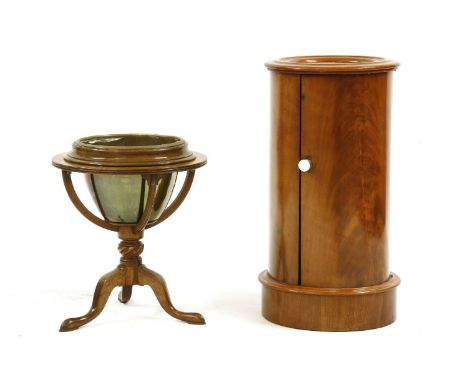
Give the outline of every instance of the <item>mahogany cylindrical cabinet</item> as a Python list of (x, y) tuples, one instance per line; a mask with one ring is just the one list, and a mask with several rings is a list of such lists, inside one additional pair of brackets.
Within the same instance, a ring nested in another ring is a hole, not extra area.
[(393, 323), (396, 315), (396, 288), (401, 280), (388, 269), (387, 239), (388, 227), (388, 158), (391, 75), (399, 63), (382, 58), (358, 56), (304, 56), (279, 59), (265, 64), (271, 72), (271, 197), (270, 266), (258, 276), (262, 285), (262, 311), (264, 318), (281, 325), (308, 330), (337, 331), (363, 330), (381, 327)]

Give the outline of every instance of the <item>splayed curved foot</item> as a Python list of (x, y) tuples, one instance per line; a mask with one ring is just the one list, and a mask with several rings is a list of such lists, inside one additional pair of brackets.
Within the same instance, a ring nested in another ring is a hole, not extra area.
[(171, 316), (185, 322), (192, 324), (197, 324), (202, 325), (206, 323), (204, 318), (200, 313), (182, 312), (176, 309), (172, 304), (165, 281), (161, 275), (147, 268), (143, 265), (141, 265), (139, 271), (139, 283), (142, 285), (146, 285), (150, 286), (163, 309)]
[(62, 324), (60, 328), (60, 332), (70, 331), (75, 330), (96, 318), (102, 311), (113, 289), (123, 283), (123, 273), (122, 269), (118, 268), (101, 277), (97, 284), (94, 295), (91, 308), (85, 315), (78, 317), (66, 319)]
[(118, 299), (121, 303), (126, 303), (131, 299), (132, 293), (132, 286), (130, 285), (126, 285), (124, 286), (123, 286), (121, 291), (119, 292)]

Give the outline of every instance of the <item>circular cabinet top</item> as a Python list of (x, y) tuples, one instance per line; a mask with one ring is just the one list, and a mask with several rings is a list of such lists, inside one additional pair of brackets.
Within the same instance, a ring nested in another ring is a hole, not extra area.
[(54, 166), (64, 170), (89, 173), (132, 174), (140, 174), (163, 173), (195, 169), (206, 164), (207, 160), (205, 155), (188, 150), (188, 145), (183, 139), (175, 136), (170, 136), (150, 134), (115, 134), (111, 135), (100, 135), (84, 137), (75, 141), (72, 146), (72, 151), (56, 155), (51, 161)]
[(300, 74), (347, 74), (370, 73), (386, 72), (394, 70), (399, 66), (398, 62), (380, 57), (364, 56), (330, 55), (332, 56), (305, 56), (287, 57), (265, 63), (265, 65), (269, 70)]

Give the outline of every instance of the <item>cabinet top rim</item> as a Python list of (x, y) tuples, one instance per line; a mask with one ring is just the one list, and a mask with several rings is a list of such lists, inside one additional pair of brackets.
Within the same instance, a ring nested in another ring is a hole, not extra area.
[(341, 74), (386, 72), (396, 70), (399, 65), (398, 62), (388, 59), (379, 57), (367, 56), (339, 55), (321, 55), (319, 56), (304, 56), (286, 57), (271, 61), (266, 62), (265, 65), (269, 70), (301, 74)]
[(207, 160), (205, 155), (189, 150), (187, 142), (180, 137), (155, 134), (112, 134), (108, 135), (95, 135), (78, 139), (73, 143), (71, 152), (56, 155), (52, 161), (53, 165), (63, 170), (90, 173), (131, 174), (153, 174), (196, 169), (206, 164)]

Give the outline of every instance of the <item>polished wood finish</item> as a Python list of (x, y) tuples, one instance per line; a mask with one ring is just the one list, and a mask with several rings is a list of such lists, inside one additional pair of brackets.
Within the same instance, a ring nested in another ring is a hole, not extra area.
[(70, 199), (73, 204), (83, 216), (93, 223), (103, 228), (114, 231), (118, 231), (119, 227), (112, 223), (106, 221), (98, 217), (91, 212), (81, 201), (75, 191), (72, 180), (71, 176), (71, 172), (67, 171), (62, 171), (62, 177), (65, 188), (68, 195)]
[(304, 294), (330, 296), (341, 296), (362, 295), (384, 293), (391, 289), (396, 288), (400, 283), (400, 279), (396, 274), (390, 273), (389, 277), (383, 283), (375, 285), (359, 287), (320, 287), (297, 285), (280, 282), (271, 276), (269, 272), (265, 270), (259, 276), (259, 280), (261, 283), (269, 288), (282, 292)]
[(95, 319), (102, 311), (112, 291), (115, 287), (121, 286), (122, 288), (118, 298), (120, 302), (125, 303), (131, 299), (133, 285), (149, 285), (152, 289), (160, 304), (167, 313), (176, 318), (191, 324), (204, 324), (205, 320), (200, 313), (188, 313), (182, 312), (173, 307), (169, 295), (166, 284), (162, 276), (142, 265), (140, 254), (143, 252), (143, 244), (140, 240), (143, 236), (144, 230), (153, 227), (175, 212), (185, 198), (191, 186), (194, 176), (194, 170), (189, 171), (179, 194), (168, 208), (169, 211), (154, 222), (148, 224), (153, 203), (149, 202), (156, 196), (156, 176), (147, 176), (149, 184), (148, 201), (139, 222), (135, 224), (128, 224), (110, 223), (99, 218), (90, 212), (79, 199), (74, 189), (70, 172), (63, 170), (63, 178), (66, 190), (73, 203), (83, 215), (98, 226), (118, 232), (120, 240), (119, 249), (122, 256), (119, 266), (114, 270), (101, 277), (96, 287), (91, 308), (85, 315), (65, 320), (60, 327), (60, 331), (69, 331), (77, 329)]
[(133, 286), (131, 285), (124, 285), (123, 287), (122, 285), (122, 290), (120, 291), (118, 296), (118, 300), (123, 303), (126, 303), (131, 299)]
[(396, 319), (396, 288), (400, 282), (398, 276), (391, 274), (386, 282), (376, 286), (357, 288), (325, 288), (294, 286), (277, 282), (265, 270), (259, 277), (263, 285), (262, 298), (262, 313), (265, 318), (280, 325), (294, 328), (324, 331), (351, 331), (373, 329), (391, 324)]
[(302, 77), (301, 149), (304, 155), (312, 157), (313, 167), (309, 172), (301, 173), (301, 285), (332, 287), (355, 287), (379, 284), (385, 281), (389, 274), (387, 263), (387, 236), (388, 220), (386, 215), (387, 195), (387, 113), (389, 73), (355, 75), (310, 75)]
[[(184, 182), (177, 196), (171, 203), (155, 221), (149, 222), (149, 219), (151, 215), (151, 210), (147, 210), (148, 216), (143, 215), (140, 220), (132, 229), (137, 232), (142, 230), (151, 228), (161, 223), (173, 214), (180, 206), (185, 199), (189, 192), (195, 175), (195, 170), (188, 170)], [(62, 173), (63, 182), (68, 195), (73, 204), (83, 216), (93, 223), (103, 228), (114, 231), (119, 231), (119, 227), (123, 227), (128, 226), (128, 223), (121, 223), (109, 222), (98, 217), (91, 212), (80, 200), (74, 188), (72, 179), (71, 172), (63, 170)], [(148, 200), (154, 199), (156, 180), (154, 177), (149, 189)]]
[(118, 247), (122, 255), (120, 265), (114, 270), (101, 277), (96, 287), (91, 307), (89, 311), (84, 315), (77, 317), (64, 320), (60, 328), (62, 332), (75, 330), (96, 318), (102, 311), (107, 302), (112, 291), (115, 287), (122, 286), (122, 290), (119, 296), (119, 300), (124, 303), (128, 302), (130, 298), (133, 285), (150, 286), (163, 309), (172, 316), (180, 320), (193, 324), (206, 324), (202, 315), (198, 313), (188, 313), (177, 310), (172, 304), (166, 284), (161, 275), (145, 267), (142, 263), (141, 256), (143, 249), (143, 243), (135, 238), (142, 236), (136, 235), (132, 241), (122, 240)]
[[(103, 228), (117, 232), (121, 241), (118, 248), (121, 255), (120, 263), (116, 269), (102, 276), (96, 287), (91, 307), (87, 313), (81, 316), (64, 320), (59, 331), (69, 331), (77, 329), (93, 320), (102, 312), (112, 290), (117, 287), (122, 287), (118, 298), (121, 303), (127, 303), (131, 298), (134, 285), (149, 285), (163, 309), (171, 316), (191, 324), (206, 324), (203, 316), (198, 313), (188, 313), (177, 310), (172, 304), (163, 276), (143, 266), (140, 256), (144, 247), (141, 241), (144, 231), (161, 223), (173, 214), (180, 206), (185, 199), (191, 187), (196, 169), (206, 164), (206, 157), (202, 154), (191, 152), (183, 139), (176, 137), (155, 135), (120, 134), (114, 135), (85, 137), (75, 141), (71, 152), (54, 156), (52, 164), (61, 169), (64, 185), (70, 200), (83, 216), (93, 223)], [(126, 223), (116, 223), (100, 218), (89, 211), (79, 198), (74, 188), (71, 175), (73, 171), (86, 173), (123, 174), (140, 174), (149, 184), (146, 204), (137, 223), (132, 224)], [(177, 196), (155, 221), (149, 221), (153, 210), (159, 173), (187, 171), (185, 180)]]
[(299, 229), (299, 211), (297, 207), (299, 203), (299, 174), (297, 170), (297, 164), (300, 158), (300, 135), (290, 133), (298, 130), (300, 123), (300, 76), (272, 73), (271, 112), (271, 130), (270, 183), (270, 229), (272, 233), (270, 237), (270, 272), (277, 280), (293, 284), (298, 282), (299, 259), (297, 255), (299, 251), (299, 243), (297, 239), (297, 233)]
[(192, 185), (195, 174), (195, 170), (190, 170), (186, 172), (186, 176), (183, 184), (181, 189), (176, 197), (170, 205), (166, 207), (166, 208), (163, 212), (160, 217), (153, 222), (150, 222), (145, 228), (148, 229), (153, 227), (163, 222), (175, 212), (179, 207), (185, 199)]
[(324, 55), (322, 56), (303, 56), (287, 57), (267, 62), (265, 66), (272, 71), (293, 74), (342, 74), (346, 75), (353, 74), (384, 73), (394, 70), (399, 66), (398, 62), (380, 57), (339, 55), (329, 56)]
[[(387, 194), (390, 72), (399, 65), (393, 61), (374, 57), (352, 56), (305, 56), (282, 59), (265, 64), (272, 72), (272, 100), (271, 239), (269, 272), (259, 276), (263, 286), (263, 314), (267, 319), (282, 325), (304, 329), (340, 331), (369, 329), (387, 325), (395, 319), (395, 291), (400, 279), (388, 271), (387, 236), (388, 229), (387, 206)], [(303, 172), (298, 169), (300, 159), (309, 160), (311, 167)]]
[[(73, 143), (71, 152), (59, 154), (53, 157), (52, 164), (60, 169), (75, 172), (113, 174), (159, 174), (177, 171), (193, 170), (206, 164), (207, 160), (206, 155), (188, 150), (188, 143), (180, 137), (142, 134), (112, 134), (110, 135), (91, 136), (78, 139)], [(138, 146), (131, 145), (137, 141)], [(160, 141), (163, 144), (152, 144)], [(111, 142), (121, 142), (115, 144)]]
[[(141, 232), (146, 228), (150, 218), (153, 209), (152, 206), (148, 206), (144, 210), (138, 222), (132, 229), (136, 232)], [(156, 194), (156, 189), (158, 180), (156, 176), (149, 176), (148, 179), (149, 187), (147, 199), (149, 201), (154, 201)]]

